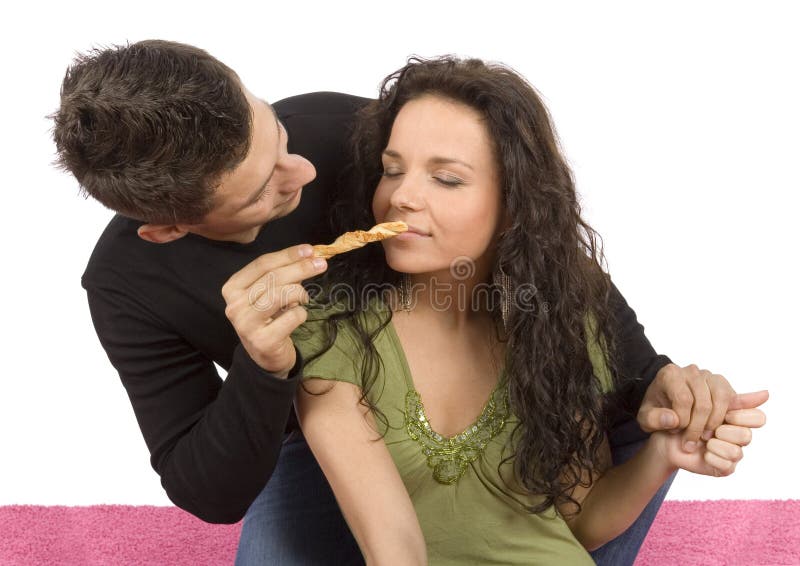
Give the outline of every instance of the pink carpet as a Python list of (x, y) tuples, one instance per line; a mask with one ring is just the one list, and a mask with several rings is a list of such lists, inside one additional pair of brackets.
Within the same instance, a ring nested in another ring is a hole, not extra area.
[(743, 500), (739, 501), (668, 501), (664, 503), (642, 547), (636, 566), (659, 566), (663, 565), (734, 566), (800, 565), (800, 500), (779, 501)]
[[(102, 506), (80, 507), (0, 506), (0, 566), (73, 565), (149, 565), (192, 566), (233, 564), (240, 525), (209, 525), (175, 508), (144, 506)], [(641, 551), (637, 566), (690, 565), (717, 566), (800, 565), (800, 501), (747, 501), (665, 502)]]

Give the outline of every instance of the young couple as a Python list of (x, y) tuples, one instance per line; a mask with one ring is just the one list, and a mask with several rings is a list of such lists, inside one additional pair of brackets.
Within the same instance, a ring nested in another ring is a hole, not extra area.
[[(602, 270), (594, 233), (581, 217), (569, 170), (560, 155), (546, 110), (532, 88), (509, 69), (453, 59), (414, 61), (387, 79), (376, 102), (331, 92), (302, 95), (271, 105), (249, 93), (232, 70), (198, 48), (164, 41), (148, 41), (80, 56), (66, 73), (54, 133), (60, 161), (91, 196), (118, 212), (99, 240), (83, 278), (97, 334), (123, 381), (166, 493), (178, 506), (210, 522), (244, 521), (237, 563), (299, 564), (406, 563), (632, 563), (676, 468), (717, 476), (731, 474), (752, 429), (762, 423), (766, 392), (737, 395), (723, 377), (693, 366), (680, 367), (654, 352), (633, 312)], [(407, 221), (411, 233), (323, 262), (311, 259), (309, 243), (328, 243), (337, 233), (391, 220)], [(445, 309), (431, 298), (433, 280), (459, 293), (491, 282), (501, 299), (467, 309), (456, 299)], [(320, 291), (311, 305), (301, 282), (312, 280)], [(451, 268), (455, 260), (469, 262), (469, 276)], [(361, 291), (376, 285), (386, 290), (380, 298)], [(348, 302), (332, 291), (344, 287), (352, 293)], [(302, 434), (291, 409), (296, 394)], [(221, 381), (213, 362), (229, 370)]]

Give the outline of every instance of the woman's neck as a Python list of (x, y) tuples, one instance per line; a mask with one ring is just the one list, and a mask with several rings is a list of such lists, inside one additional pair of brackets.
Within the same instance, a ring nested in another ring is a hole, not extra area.
[[(449, 330), (457, 331), (479, 324), (491, 324), (492, 316), (485, 299), (489, 293), (491, 286), (474, 276), (461, 279), (448, 272), (436, 274), (415, 274), (406, 276), (407, 284), (403, 294), (408, 293), (405, 297), (399, 297), (396, 315), (405, 315), (426, 323), (441, 325)], [(409, 308), (407, 312), (402, 305), (404, 299)]]

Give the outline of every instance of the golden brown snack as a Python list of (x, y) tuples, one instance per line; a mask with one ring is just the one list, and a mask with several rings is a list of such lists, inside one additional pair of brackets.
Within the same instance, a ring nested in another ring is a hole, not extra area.
[(340, 236), (332, 243), (328, 245), (313, 245), (314, 257), (319, 257), (327, 259), (335, 255), (356, 249), (362, 247), (368, 243), (383, 240), (397, 235), (408, 230), (407, 223), (400, 221), (394, 222), (387, 222), (379, 224), (367, 231), (359, 230), (348, 232)]

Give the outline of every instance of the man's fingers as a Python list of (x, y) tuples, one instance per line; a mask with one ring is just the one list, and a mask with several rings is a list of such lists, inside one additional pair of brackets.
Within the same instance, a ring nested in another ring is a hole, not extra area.
[(766, 423), (766, 416), (760, 409), (742, 409), (730, 411), (726, 414), (725, 422), (732, 425), (743, 426), (751, 428), (759, 428)]
[(694, 452), (697, 447), (700, 440), (701, 436), (707, 428), (706, 424), (711, 413), (712, 409), (712, 402), (711, 393), (706, 381), (706, 373), (710, 374), (710, 372), (700, 372), (688, 378), (688, 386), (692, 393), (694, 400), (691, 409), (690, 421), (683, 435), (683, 446), (685, 451)]
[(269, 289), (255, 299), (250, 298), (250, 306), (257, 311), (261, 312), (270, 317), (282, 310), (298, 304), (307, 304), (310, 300), (307, 292), (303, 286), (299, 284), (293, 284), (274, 289)]
[(275, 318), (268, 321), (261, 321), (259, 326), (250, 330), (242, 338), (242, 343), (255, 362), (267, 371), (276, 372), (288, 372), (296, 362), (296, 355), (294, 346), (291, 339), (291, 333), (307, 319), (307, 311), (303, 306), (297, 305), (281, 311)]
[(267, 274), (273, 285), (280, 286), (298, 283), (316, 276), (324, 272), (327, 266), (327, 261), (322, 258), (313, 258), (298, 261), (276, 269)]
[(250, 333), (255, 332), (267, 324), (271, 324), (272, 320), (281, 312), (293, 304), (306, 304), (309, 299), (307, 291), (300, 284), (296, 284), (266, 291), (255, 300), (245, 295), (239, 296), (234, 303), (227, 305), (225, 313), (235, 328), (239, 336), (243, 338)]
[(672, 405), (672, 409), (677, 415), (679, 419), (678, 427), (682, 429), (686, 428), (689, 424), (691, 416), (691, 411), (694, 401), (692, 391), (684, 380), (674, 380), (668, 386), (666, 393)]
[(769, 398), (769, 394), (768, 390), (763, 390), (761, 391), (739, 394), (735, 395), (728, 407), (728, 410), (750, 409), (754, 409), (766, 402)]
[(725, 424), (718, 427), (715, 431), (715, 437), (726, 442), (733, 443), (742, 446), (746, 446), (752, 441), (752, 430), (747, 427)]
[(670, 430), (678, 426), (679, 422), (678, 416), (673, 410), (651, 406), (642, 406), (637, 416), (637, 420), (639, 425), (643, 431), (648, 432), (663, 431)]
[[(301, 281), (322, 273), (327, 267), (325, 260), (320, 258), (314, 258), (293, 263), (268, 273), (253, 284), (245, 293), (241, 292), (237, 295), (231, 295), (226, 299), (232, 308), (240, 309), (246, 306), (251, 306), (261, 311), (269, 311), (275, 303), (279, 306), (274, 309), (285, 307), (286, 303), (278, 298), (296, 289)], [(246, 298), (247, 304), (243, 304), (242, 296)]]
[(306, 321), (308, 314), (306, 309), (301, 304), (284, 310), (279, 313), (279, 314), (262, 332), (269, 334), (272, 340), (281, 341), (288, 340), (293, 331)]
[(712, 405), (712, 409), (707, 421), (703, 437), (704, 440), (708, 440), (713, 436), (713, 432), (724, 422), (724, 418), (727, 411), (732, 400), (735, 396), (735, 392), (726, 379), (722, 375), (706, 372), (706, 382), (711, 393)]
[(266, 274), (279, 268), (299, 261), (305, 258), (311, 258), (314, 249), (308, 244), (302, 244), (275, 252), (262, 255), (231, 276), (223, 287), (223, 296), (227, 299), (228, 294), (248, 288)]

